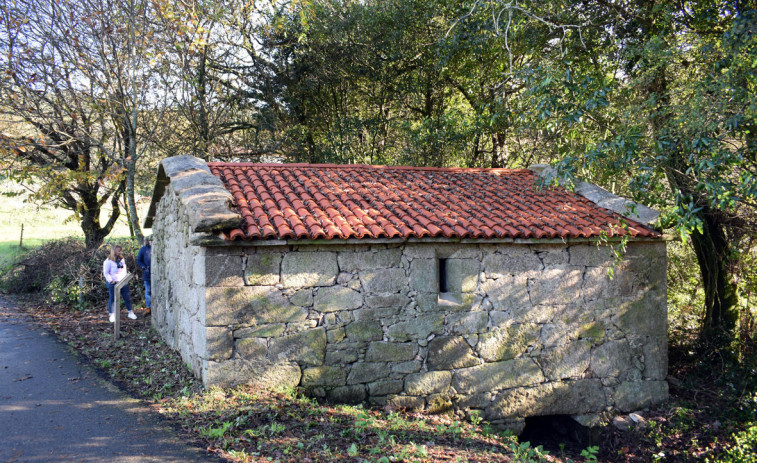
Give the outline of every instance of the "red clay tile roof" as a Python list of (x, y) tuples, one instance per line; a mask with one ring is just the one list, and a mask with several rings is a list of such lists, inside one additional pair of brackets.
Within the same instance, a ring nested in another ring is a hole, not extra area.
[[(585, 198), (561, 188), (536, 189), (536, 175), (530, 170), (395, 167), (352, 165), (213, 163), (207, 165), (232, 194), (243, 219), (243, 227), (225, 232), (226, 238), (232, 240), (289, 239), (409, 238), (432, 237), (488, 239), (497, 238), (566, 238), (630, 235), (634, 237), (660, 237), (658, 233), (597, 205)], [(623, 229), (621, 219), (628, 225)]]

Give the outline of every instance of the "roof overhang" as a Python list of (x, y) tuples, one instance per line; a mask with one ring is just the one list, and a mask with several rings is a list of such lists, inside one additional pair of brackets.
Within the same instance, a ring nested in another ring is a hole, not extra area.
[(412, 237), (407, 239), (395, 238), (327, 239), (310, 240), (296, 239), (238, 240), (227, 240), (221, 234), (205, 233), (196, 233), (190, 239), (191, 244), (206, 247), (257, 247), (280, 246), (306, 246), (373, 245), (398, 245), (418, 243), (431, 244), (507, 244), (530, 245), (559, 245), (582, 244), (609, 245), (624, 242), (647, 242), (674, 241), (678, 239), (673, 235), (663, 235), (659, 238), (622, 236), (604, 237), (582, 237), (559, 239), (535, 238), (507, 238), (485, 239), (457, 238), (429, 237), (418, 238)]

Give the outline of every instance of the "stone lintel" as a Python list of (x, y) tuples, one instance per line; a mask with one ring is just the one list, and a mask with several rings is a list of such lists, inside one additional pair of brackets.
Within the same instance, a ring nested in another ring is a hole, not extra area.
[(156, 214), (157, 205), (165, 192), (167, 185), (172, 184), (175, 192), (187, 211), (191, 228), (194, 233), (214, 231), (238, 227), (242, 221), (241, 214), (232, 210), (233, 196), (226, 189), (220, 179), (213, 175), (203, 160), (189, 155), (182, 155), (163, 159), (159, 165), (156, 183), (154, 189), (151, 202), (145, 222), (145, 228), (151, 228)]

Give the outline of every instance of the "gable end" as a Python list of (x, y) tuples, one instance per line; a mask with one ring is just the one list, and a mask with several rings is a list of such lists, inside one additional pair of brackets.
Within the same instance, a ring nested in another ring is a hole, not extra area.
[(169, 183), (173, 185), (173, 189), (188, 213), (189, 221), (193, 232), (210, 232), (239, 227), (243, 221), (240, 214), (232, 209), (233, 197), (226, 189), (221, 181), (211, 173), (207, 165), (203, 160), (187, 155), (182, 155), (161, 160), (151, 202), (145, 222), (145, 228), (151, 228), (153, 223), (158, 204), (164, 193)]

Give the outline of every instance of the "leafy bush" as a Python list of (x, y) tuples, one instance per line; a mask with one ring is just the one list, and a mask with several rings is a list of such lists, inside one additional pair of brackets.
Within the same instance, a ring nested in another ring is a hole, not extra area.
[(135, 274), (130, 284), (132, 300), (137, 305), (143, 298), (141, 273), (136, 264), (136, 254), (139, 248), (132, 240), (112, 240), (95, 250), (88, 250), (82, 241), (74, 238), (66, 238), (50, 241), (26, 254), (17, 264), (0, 276), (0, 287), (12, 293), (28, 293), (44, 291), (51, 302), (65, 305), (79, 309), (100, 305), (105, 307), (108, 296), (102, 271), (102, 264), (109, 254), (112, 245), (122, 246), (128, 269)]
[(45, 289), (49, 300), (54, 303), (67, 305), (75, 308), (79, 310), (86, 308), (86, 304), (84, 301), (85, 292), (83, 287), (78, 284), (70, 284), (65, 276), (57, 275), (52, 280)]
[(757, 424), (748, 427), (745, 431), (734, 434), (735, 443), (727, 449), (722, 457), (720, 457), (719, 462), (724, 463), (757, 463)]
[(697, 332), (700, 326), (703, 315), (702, 310), (704, 303), (704, 294), (696, 256), (690, 244), (686, 244), (679, 242), (670, 242), (668, 246), (667, 274), (668, 278), (668, 300), (670, 331), (675, 336)]

